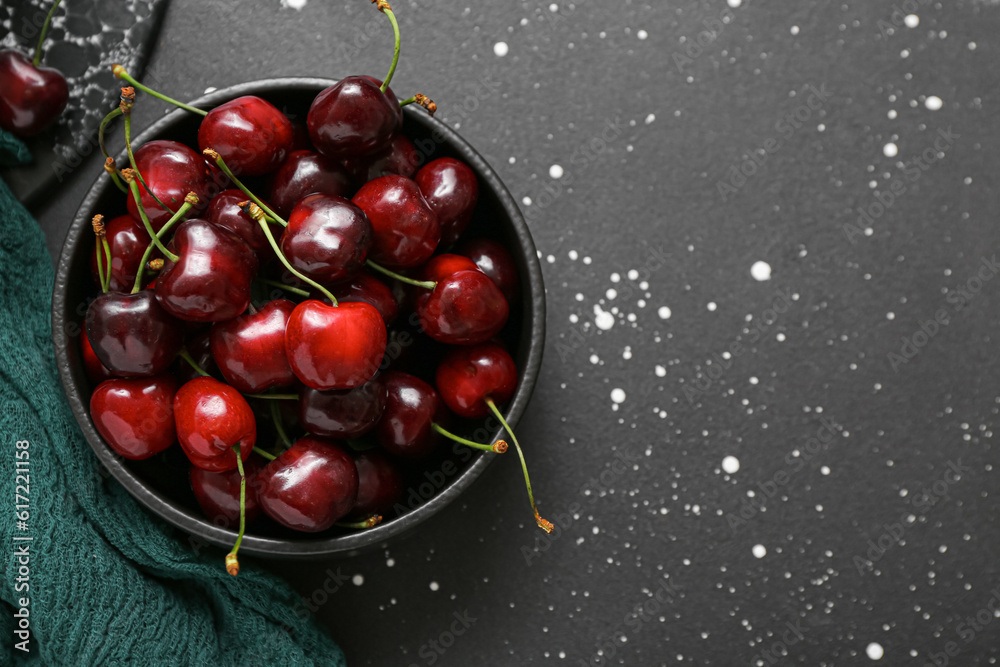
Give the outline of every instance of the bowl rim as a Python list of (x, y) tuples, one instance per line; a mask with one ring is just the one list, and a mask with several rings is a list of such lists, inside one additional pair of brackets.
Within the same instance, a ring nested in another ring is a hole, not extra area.
[[(90, 216), (98, 200), (113, 184), (102, 170), (84, 197), (68, 230), (59, 256), (52, 300), (52, 337), (61, 382), (77, 422), (101, 463), (140, 503), (171, 524), (195, 537), (224, 548), (229, 548), (237, 536), (235, 531), (215, 525), (206, 518), (195, 515), (147, 486), (100, 437), (89, 414), (89, 405), (71, 373), (69, 347), (77, 341), (68, 335), (64, 318), (71, 257), (82, 236), (90, 229)], [(517, 423), (527, 407), (540, 371), (545, 338), (545, 293), (540, 263), (530, 231), (515, 201), (500, 178), (482, 156), (452, 128), (421, 110), (403, 107), (407, 119), (424, 127), (438, 143), (447, 145), (467, 163), (484, 183), (495, 192), (505, 215), (509, 218), (527, 269), (525, 312), (524, 320), (530, 331), (523, 370), (515, 393), (504, 416), (513, 425)], [(402, 515), (370, 529), (322, 539), (299, 539), (263, 537), (247, 534), (242, 541), (241, 553), (280, 558), (313, 558), (336, 555), (350, 555), (384, 543), (390, 539), (411, 531), (456, 499), (480, 476), (497, 456), (475, 451), (474, 460), (434, 495)], [(316, 93), (336, 83), (335, 79), (308, 77), (279, 77), (246, 82), (214, 91), (187, 104), (198, 107), (213, 107), (240, 96), (277, 94), (315, 89)], [(179, 108), (171, 111), (137, 135), (133, 141), (137, 146), (153, 140), (190, 113)], [(123, 150), (115, 159), (119, 163), (128, 158)]]

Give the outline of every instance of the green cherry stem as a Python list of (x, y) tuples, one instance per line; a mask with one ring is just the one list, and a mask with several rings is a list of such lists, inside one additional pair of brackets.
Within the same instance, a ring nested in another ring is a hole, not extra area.
[[(143, 189), (151, 196), (160, 208), (169, 213), (173, 213), (147, 185), (142, 175), (137, 166), (135, 159), (131, 141), (131, 125), (130, 116), (131, 102), (128, 102), (127, 110), (124, 114), (124, 126), (126, 147), (126, 151), (129, 159), (130, 165)], [(126, 103), (123, 95), (123, 100), (122, 107), (126, 107)], [(142, 210), (141, 203), (138, 201), (140, 210)]]
[(270, 402), (270, 409), (276, 432), (286, 448), (290, 448), (292, 443), (284, 429), (279, 404), (275, 401)]
[(48, 13), (42, 26), (37, 44), (35, 50), (33, 60), (33, 65), (37, 67), (40, 65), (41, 59), (41, 55), (42, 46), (48, 31), (52, 19), (56, 10), (60, 5), (62, 0), (56, 0)]
[(160, 93), (146, 86), (135, 79), (127, 72), (123, 66), (119, 64), (112, 65), (113, 74), (118, 78), (123, 80), (142, 91), (159, 99), (191, 112), (203, 116), (207, 116), (208, 112), (180, 102), (174, 99)]
[(105, 163), (104, 168), (111, 177), (116, 186), (126, 195), (130, 192), (119, 176), (117, 168), (114, 159), (110, 155), (106, 147), (105, 137), (106, 129), (110, 122), (122, 114), (121, 108), (117, 107), (102, 119), (99, 129), (98, 140), (99, 138), (99, 146), (105, 159)]
[(370, 260), (366, 260), (366, 265), (370, 268), (392, 278), (394, 278), (404, 283), (430, 290), (432, 290), (436, 287), (437, 283), (433, 281), (419, 281), (405, 276), (385, 268)]
[[(103, 215), (97, 213), (92, 220), (92, 225), (96, 239), (95, 247), (96, 259), (99, 280), (103, 293), (107, 293), (109, 285), (109, 281), (111, 265), (110, 260), (110, 255), (106, 239), (105, 228), (103, 221)], [(104, 265), (104, 259), (107, 255), (108, 265), (107, 277), (105, 276)]]
[(362, 530), (371, 528), (381, 523), (383, 517), (377, 514), (363, 520), (355, 522), (337, 522), (333, 525), (344, 528)]
[(528, 495), (534, 514), (536, 522), (540, 528), (550, 534), (554, 529), (554, 524), (541, 517), (537, 509), (533, 495), (531, 484), (524, 456), (515, 434), (500, 411), (496, 406), (492, 398), (487, 397), (485, 400), (488, 406), (510, 436), (519, 456), (523, 472)]
[(179, 256), (167, 249), (153, 229), (152, 225), (142, 205), (141, 197), (136, 179), (135, 172), (131, 169), (124, 169), (123, 175), (128, 184), (146, 230), (155, 246), (170, 260), (176, 262), (179, 258)]
[(398, 24), (393, 12), (387, 0), (372, 0), (376, 5), (377, 9), (385, 14), (391, 22), (394, 34), (394, 53), (392, 62), (389, 70), (379, 90), (384, 93), (390, 84), (398, 63), (400, 51), (400, 32)]
[(216, 164), (231, 181), (240, 190), (263, 211), (265, 222), (270, 222), (278, 224), (283, 227), (287, 227), (288, 223), (278, 215), (252, 193), (237, 177), (230, 169), (221, 156), (211, 148), (207, 148), (202, 152), (211, 159), (215, 161)]
[(259, 447), (255, 446), (252, 451), (252, 453), (256, 453), (269, 461), (274, 461), (277, 457), (269, 452)]
[(236, 452), (237, 466), (241, 478), (240, 491), (240, 518), (238, 535), (235, 543), (231, 551), (226, 555), (225, 562), (227, 572), (231, 575), (236, 576), (239, 571), (239, 565), (237, 553), (242, 541), (245, 530), (246, 479), (242, 458), (242, 443), (238, 443), (235, 447)]
[(210, 377), (210, 374), (205, 371), (191, 355), (186, 348), (182, 348), (178, 354), (178, 356), (188, 363), (198, 374), (204, 377)]
[(247, 398), (271, 400), (298, 400), (299, 396), (296, 394), (242, 394)]
[(284, 284), (283, 282), (258, 277), (256, 280), (262, 284), (275, 287), (303, 297), (309, 297), (310, 293), (305, 290)]
[[(187, 212), (198, 202), (197, 196), (193, 193), (188, 193), (183, 203), (176, 213), (166, 222), (156, 234), (156, 239), (162, 243), (162, 239), (177, 222), (182, 219)], [(133, 286), (132, 293), (134, 294), (140, 291), (145, 268), (153, 249), (157, 246), (152, 240), (148, 245), (142, 257), (137, 273), (136, 279)]]
[(507, 445), (502, 439), (491, 445), (487, 445), (475, 442), (461, 437), (445, 429), (436, 423), (432, 422), (431, 426), (434, 431), (454, 441), (472, 448), (484, 451), (496, 453), (503, 453), (507, 451)]

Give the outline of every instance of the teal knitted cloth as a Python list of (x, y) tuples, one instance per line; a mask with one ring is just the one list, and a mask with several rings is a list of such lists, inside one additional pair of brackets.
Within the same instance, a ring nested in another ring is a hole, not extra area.
[[(42, 233), (36, 223), (0, 180), (0, 471), (0, 525), (4, 567), (0, 598), (0, 664), (105, 665), (345, 665), (341, 651), (323, 632), (293, 611), (294, 593), (286, 584), (246, 563), (237, 578), (225, 573), (222, 550), (202, 547), (198, 556), (187, 536), (147, 514), (122, 487), (105, 474), (79, 429), (63, 394), (55, 366), (49, 319), (53, 273)], [(22, 145), (0, 130), (0, 160), (26, 160)], [(30, 635), (27, 644), (15, 633), (26, 601)], [(19, 525), (15, 504), (24, 504), (27, 495), (26, 529)], [(29, 475), (28, 490), (18, 488), (17, 472)], [(15, 460), (28, 461), (28, 466), (16, 466)]]

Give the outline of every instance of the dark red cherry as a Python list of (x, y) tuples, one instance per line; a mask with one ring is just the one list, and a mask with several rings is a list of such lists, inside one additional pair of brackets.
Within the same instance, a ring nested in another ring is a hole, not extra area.
[(322, 390), (355, 388), (369, 381), (378, 369), (385, 351), (387, 335), (385, 325), (379, 312), (371, 305), (361, 302), (333, 306), (311, 299), (301, 303), (293, 310), (286, 327), (285, 342), (288, 361), (295, 375), (308, 387)]
[(198, 133), (198, 142), (201, 152), (210, 147), (220, 154), (235, 175), (261, 175), (275, 170), (285, 159), (291, 151), (294, 132), (291, 122), (283, 113), (270, 103), (256, 96), (243, 96), (212, 109), (202, 121)]
[(183, 324), (160, 306), (152, 291), (145, 290), (134, 294), (109, 293), (100, 294), (91, 303), (86, 314), (86, 331), (94, 352), (103, 365), (117, 375), (149, 377), (165, 372), (183, 345)]
[(67, 82), (61, 72), (52, 68), (34, 65), (30, 58), (14, 50), (2, 50), (0, 54), (0, 127), (20, 137), (29, 137), (37, 134), (54, 122), (66, 107), (69, 94)]
[(470, 220), (478, 199), (478, 183), (475, 173), (464, 162), (448, 157), (435, 160), (422, 167), (414, 178), (430, 207), (437, 214), (441, 228), (441, 244), (450, 245), (464, 232)]
[(329, 157), (337, 159), (370, 155), (388, 146), (391, 137), (400, 128), (401, 118), (398, 102), (387, 97), (370, 77), (349, 76), (319, 93), (312, 103), (307, 116), (307, 124), (311, 140), (319, 152)]
[(441, 436), (432, 428), (432, 424), (442, 422), (446, 416), (445, 407), (434, 388), (415, 376), (396, 371), (389, 371), (383, 377), (387, 392), (387, 400), (383, 414), (375, 430), (378, 443), (386, 451), (392, 455), (411, 460), (425, 458), (437, 450), (442, 441)]
[(365, 302), (375, 307), (382, 316), (387, 327), (396, 319), (400, 308), (391, 289), (383, 282), (367, 271), (361, 271), (347, 282), (340, 283), (330, 289), (339, 302)]
[[(402, 126), (403, 118), (403, 108), (399, 104), (399, 100), (390, 87), (387, 87), (384, 94), (389, 104), (396, 110), (400, 126)], [(383, 81), (375, 77), (368, 75), (360, 75), (360, 77), (369, 81), (379, 88), (381, 88)]]
[(402, 499), (404, 491), (403, 477), (398, 466), (376, 449), (355, 453), (354, 458), (359, 477), (357, 499), (347, 518), (362, 519), (376, 514), (381, 515), (390, 514)]
[(237, 205), (249, 200), (242, 191), (235, 189), (229, 189), (221, 192), (212, 199), (206, 214), (207, 219), (217, 225), (231, 231), (244, 241), (257, 254), (259, 261), (270, 257), (273, 253), (268, 240), (259, 224)]
[(110, 370), (105, 367), (95, 353), (86, 333), (86, 329), (81, 329), (79, 337), (80, 339), (81, 355), (86, 373), (91, 382), (97, 384), (103, 381), (114, 377)]
[(465, 241), (459, 245), (457, 253), (470, 258), (482, 272), (486, 274), (499, 288), (509, 303), (514, 303), (519, 295), (519, 279), (516, 267), (510, 254), (503, 245), (496, 241), (484, 238)]
[(242, 393), (255, 394), (272, 387), (293, 385), (296, 379), (287, 361), (284, 341), (286, 324), (296, 304), (284, 299), (267, 302), (259, 311), (242, 315), (228, 321), (215, 323), (211, 330), (211, 346), (213, 357), (226, 381)]
[[(119, 292), (131, 292), (144, 253), (150, 242), (150, 238), (142, 224), (127, 214), (114, 218), (106, 223), (106, 236), (111, 256), (111, 275), (108, 290)], [(97, 260), (96, 254), (91, 255), (91, 271), (95, 281), (99, 283)], [(155, 248), (149, 260), (163, 256)], [(102, 269), (107, 272), (106, 256), (102, 255)]]
[(301, 392), (298, 404), (299, 410), (299, 420), (306, 431), (322, 436), (347, 439), (360, 437), (371, 430), (381, 417), (385, 406), (387, 393), (385, 386), (380, 377), (376, 376), (365, 384), (352, 389), (335, 391), (322, 391), (306, 388)]
[[(228, 528), (234, 528), (239, 525), (240, 509), (241, 477), (237, 469), (219, 473), (210, 472), (192, 465), (189, 472), (190, 483), (196, 499), (206, 516), (216, 525)], [(245, 496), (245, 520), (248, 524), (260, 514), (260, 507), (258, 498), (259, 484), (258, 474), (263, 467), (259, 457), (252, 457), (244, 463), (244, 472), (246, 477)]]
[(182, 319), (199, 322), (220, 321), (231, 319), (247, 310), (250, 300), (250, 287), (258, 266), (257, 257), (247, 244), (232, 232), (205, 220), (191, 218), (178, 226), (169, 248), (179, 256), (177, 263), (168, 259), (156, 280), (156, 298), (165, 310)]
[(247, 401), (237, 390), (210, 377), (199, 377), (183, 385), (176, 393), (173, 406), (178, 440), (190, 461), (196, 466), (212, 472), (222, 472), (237, 468), (235, 446), (239, 443), (244, 461), (250, 455), (256, 440), (256, 424), (254, 415)]
[(312, 194), (323, 194), (341, 197), (348, 197), (353, 193), (352, 180), (346, 168), (339, 162), (308, 150), (299, 150), (291, 153), (283, 164), (271, 179), (268, 202), (272, 209), (280, 216), (287, 218), (295, 205), (305, 197)]
[(489, 342), (474, 346), (453, 348), (438, 366), (435, 382), (440, 395), (450, 410), (463, 418), (484, 418), (490, 411), (485, 401), (489, 397), (496, 403), (502, 404), (508, 401), (517, 387), (517, 368), (509, 353), (497, 343)]
[(170, 447), (176, 440), (173, 409), (173, 401), (177, 387), (176, 379), (168, 375), (160, 375), (151, 378), (111, 379), (101, 383), (94, 391), (90, 400), (90, 413), (95, 426), (102, 437), (113, 450), (125, 458), (133, 460), (146, 459)]
[[(195, 333), (188, 339), (185, 348), (201, 369), (214, 376), (220, 375), (214, 361), (211, 350), (210, 337), (210, 330), (206, 330)], [(183, 384), (201, 376), (186, 360), (179, 358), (173, 363), (173, 375)], [(184, 323), (189, 326), (193, 323)]]
[(351, 510), (357, 497), (358, 487), (358, 471), (349, 453), (335, 441), (309, 436), (297, 440), (293, 446), (267, 465), (259, 474), (259, 501), (266, 514), (284, 526), (304, 532), (319, 532), (327, 529)]
[(502, 329), (508, 318), (509, 307), (498, 287), (483, 273), (477, 269), (459, 271), (438, 281), (434, 290), (425, 290), (417, 296), (416, 311), (424, 332), (432, 338), (448, 344), (469, 345), (485, 342), (497, 334)]
[(448, 253), (443, 253), (432, 258), (420, 271), (422, 280), (436, 282), (440, 281), (460, 271), (475, 271), (479, 269), (472, 259), (465, 256)]
[[(138, 182), (142, 205), (154, 230), (158, 231), (162, 226), (183, 203), (186, 195), (192, 191), (199, 199), (199, 204), (193, 208), (191, 214), (195, 215), (207, 207), (212, 189), (212, 176), (202, 156), (183, 144), (174, 141), (156, 140), (142, 145), (134, 154), (137, 167), (148, 187), (171, 212), (163, 210), (150, 193)], [(142, 221), (133, 196), (129, 193), (125, 198), (129, 214), (138, 221)]]
[(364, 183), (389, 174), (396, 174), (412, 179), (417, 172), (422, 158), (410, 140), (401, 134), (396, 134), (391, 140), (389, 146), (381, 151), (368, 157), (345, 160), (345, 165), (357, 183)]
[(427, 261), (432, 255), (440, 239), (440, 226), (436, 215), (427, 204), (414, 181), (405, 177), (396, 175), (386, 175), (367, 183), (357, 192), (352, 200), (367, 216), (374, 230), (374, 241), (371, 251), (371, 259), (390, 268), (407, 268), (417, 266)]
[(288, 218), (288, 225), (282, 233), (280, 243), (282, 252), (295, 269), (320, 283), (332, 283), (352, 277), (363, 267), (372, 243), (373, 236), (372, 227), (364, 213), (348, 200), (338, 196), (315, 194), (308, 196), (295, 205)]

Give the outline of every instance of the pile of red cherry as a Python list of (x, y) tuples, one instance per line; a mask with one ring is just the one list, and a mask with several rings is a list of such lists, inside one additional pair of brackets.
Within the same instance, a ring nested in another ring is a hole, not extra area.
[[(239, 571), (236, 556), (246, 522), (262, 513), (282, 526), (305, 532), (368, 527), (399, 510), (407, 470), (438, 454), (447, 438), (466, 446), (502, 454), (507, 443), (476, 443), (446, 430), (452, 415), (473, 420), (493, 415), (507, 427), (499, 407), (512, 397), (518, 383), (516, 364), (498, 338), (519, 293), (517, 268), (507, 250), (495, 240), (461, 238), (477, 207), (478, 183), (472, 168), (446, 156), (424, 164), (402, 129), (401, 106), (413, 100), (432, 111), (435, 106), (421, 94), (401, 104), (385, 84), (368, 76), (349, 76), (316, 95), (303, 128), (258, 96), (239, 97), (207, 112), (176, 103), (203, 116), (197, 138), (200, 153), (177, 141), (153, 140), (132, 151), (129, 124), (135, 89), (124, 87), (121, 105), (108, 117), (123, 116), (130, 167), (122, 169), (109, 157), (105, 168), (124, 193), (123, 214), (106, 222), (96, 215), (92, 273), (101, 290), (88, 307), (81, 343), (88, 376), (96, 383), (89, 405), (96, 428), (113, 451), (130, 460), (153, 458), (177, 442), (190, 463), (190, 482), (195, 498), (210, 520), (239, 527), (239, 536), (226, 561), (230, 574)], [(170, 99), (145, 87), (116, 65), (115, 75), (154, 96)], [(398, 48), (398, 27), (386, 2), (377, 4), (392, 20)], [(242, 179), (255, 185), (267, 197), (258, 198)], [(429, 374), (416, 369), (430, 361), (437, 364)], [(540, 527), (552, 528), (534, 511)]]

